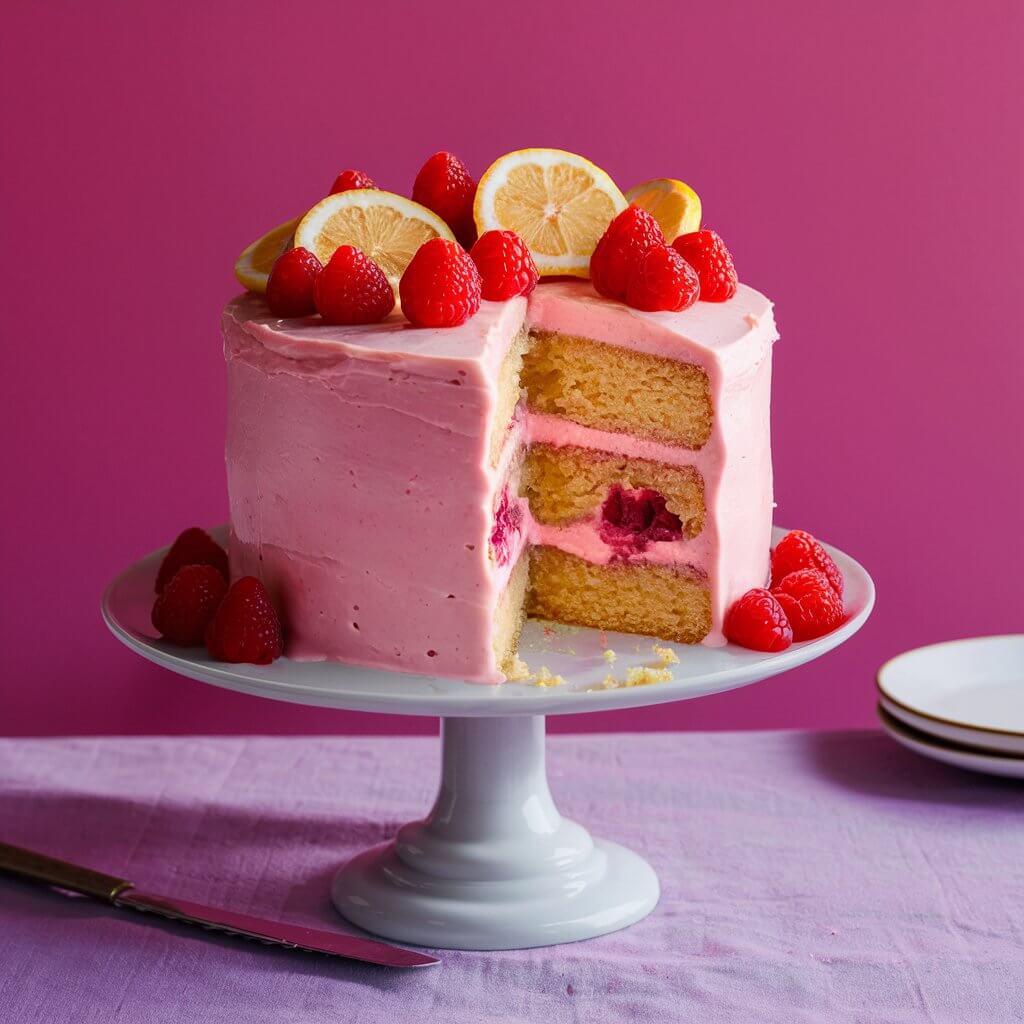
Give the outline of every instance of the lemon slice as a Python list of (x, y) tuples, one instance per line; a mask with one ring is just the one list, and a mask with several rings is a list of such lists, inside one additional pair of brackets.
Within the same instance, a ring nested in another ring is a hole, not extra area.
[(702, 211), (700, 198), (690, 186), (679, 180), (663, 178), (656, 178), (634, 187), (626, 195), (628, 202), (637, 205), (651, 214), (661, 227), (667, 241), (671, 244), (677, 237), (700, 229)]
[(605, 172), (581, 156), (556, 149), (524, 149), (507, 154), (491, 165), (479, 182), (474, 207), (474, 215), (479, 234), (494, 229), (512, 230), (519, 234), (529, 246), (540, 275), (587, 276), (590, 256), (611, 220), (627, 206), (625, 197)]
[(454, 236), (445, 222), (427, 208), (402, 196), (376, 189), (357, 189), (329, 196), (318, 203), (302, 218), (295, 232), (295, 244), (312, 251), (324, 266), (340, 245), (351, 245), (361, 250), (381, 267), (393, 287), (397, 288), (401, 275), (421, 245), (437, 236), (454, 241)]
[(265, 293), (270, 272), (276, 259), (287, 249), (291, 247), (291, 239), (300, 220), (298, 217), (276, 227), (248, 246), (238, 258), (235, 264), (235, 272), (237, 280), (248, 290), (259, 293)]

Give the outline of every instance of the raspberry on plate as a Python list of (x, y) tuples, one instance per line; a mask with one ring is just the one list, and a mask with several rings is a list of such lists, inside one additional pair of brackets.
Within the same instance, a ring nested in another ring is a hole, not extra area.
[(613, 219), (597, 244), (590, 260), (590, 275), (593, 286), (599, 294), (621, 301), (625, 300), (629, 279), (642, 256), (653, 246), (667, 244), (661, 229), (651, 214), (637, 206), (630, 205)]
[(737, 291), (738, 279), (731, 255), (719, 235), (711, 230), (705, 229), (680, 236), (674, 240), (673, 246), (688, 263), (696, 270), (700, 280), (700, 299), (711, 302), (723, 302), (733, 297)]
[(441, 151), (430, 157), (417, 174), (412, 191), (412, 199), (440, 216), (449, 226), (460, 243), (467, 249), (471, 247), (476, 237), (476, 230), (473, 211), (477, 185), (463, 162), (451, 152)]
[(254, 576), (241, 577), (231, 585), (206, 631), (205, 637), (208, 653), (217, 660), (232, 663), (268, 664), (283, 654), (283, 642), (280, 622), (264, 584)]
[(341, 172), (334, 181), (330, 190), (330, 195), (357, 189), (376, 189), (377, 185), (367, 174), (358, 170), (349, 169)]
[(769, 590), (757, 588), (749, 591), (732, 604), (725, 617), (724, 632), (728, 641), (753, 650), (774, 653), (784, 650), (790, 646), (794, 638), (794, 633), (780, 603)]
[(284, 251), (275, 261), (268, 280), (266, 298), (271, 311), (276, 316), (282, 318), (302, 317), (312, 315), (316, 312), (315, 299), (315, 287), (322, 270), (322, 265), (315, 255), (304, 248), (299, 247)]
[(666, 244), (651, 246), (640, 258), (629, 279), (625, 299), (628, 306), (645, 311), (681, 311), (697, 301), (700, 291), (700, 285), (697, 273), (674, 249)]
[(366, 324), (380, 322), (388, 316), (395, 304), (394, 293), (383, 271), (361, 250), (350, 245), (343, 245), (338, 247), (317, 279), (315, 293), (316, 308), (325, 321), (334, 324)]
[(420, 247), (402, 275), (399, 289), (403, 312), (412, 324), (421, 327), (458, 327), (479, 310), (481, 298), (481, 276), (473, 260), (460, 245), (449, 240), (436, 238), (428, 241)]
[(228, 588), (224, 575), (216, 567), (206, 564), (192, 564), (179, 569), (156, 598), (151, 615), (152, 624), (168, 642), (183, 646), (195, 646), (203, 643), (205, 632)]
[(771, 560), (771, 585), (774, 589), (784, 577), (793, 572), (803, 569), (815, 569), (825, 574), (832, 587), (841, 598), (843, 594), (844, 584), (842, 573), (834, 561), (824, 548), (810, 533), (800, 530), (790, 532), (781, 540), (772, 553)]
[(491, 230), (483, 234), (473, 245), (470, 254), (481, 275), (481, 298), (491, 301), (500, 301), (531, 294), (537, 285), (539, 275), (529, 247), (516, 232), (503, 230)]
[(155, 592), (160, 593), (178, 571), (186, 565), (200, 564), (214, 566), (226, 580), (229, 573), (227, 552), (203, 530), (195, 526), (185, 530), (178, 536), (165, 556), (158, 571), (155, 584)]
[(788, 618), (796, 641), (810, 640), (827, 634), (841, 624), (844, 618), (844, 608), (842, 599), (836, 592), (825, 574), (815, 569), (801, 569), (786, 575), (772, 588), (772, 592)]

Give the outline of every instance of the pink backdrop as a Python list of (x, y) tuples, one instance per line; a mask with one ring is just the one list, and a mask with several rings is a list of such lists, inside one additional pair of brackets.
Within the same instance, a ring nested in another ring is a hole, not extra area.
[(233, 257), (253, 236), (312, 205), (343, 166), (363, 167), (387, 188), (407, 190), (422, 159), (440, 147), (458, 151), (477, 175), (504, 150), (549, 144), (590, 155), (625, 187), (653, 175), (682, 176), (702, 193), (707, 221), (728, 239), (743, 278), (775, 298), (783, 339), (777, 349), (774, 434), (779, 523), (810, 529), (853, 553), (873, 571), (881, 594), (874, 619), (856, 640), (828, 660), (745, 691), (663, 708), (556, 720), (556, 730), (871, 725), (873, 675), (879, 663), (904, 648), (945, 638), (1021, 629), (1024, 336), (1020, 327), (1024, 260), (1022, 10), (1020, 3), (766, 4), (437, 4), (256, 3), (7, 5), (0, 58), (3, 87), (3, 457), (0, 733), (417, 731), (432, 722), (317, 711), (228, 694), (167, 674), (136, 659), (107, 635), (98, 617), (99, 594), (112, 573), (189, 525), (225, 519), (221, 447), (224, 409), (218, 309), (235, 291)]

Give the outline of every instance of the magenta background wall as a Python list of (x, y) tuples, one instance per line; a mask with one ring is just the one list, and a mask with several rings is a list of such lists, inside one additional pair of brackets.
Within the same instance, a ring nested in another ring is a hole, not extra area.
[(189, 525), (225, 519), (221, 450), (224, 408), (218, 309), (236, 290), (232, 261), (251, 238), (313, 204), (343, 166), (363, 167), (385, 187), (407, 191), (422, 159), (441, 147), (459, 152), (478, 176), (496, 154), (533, 144), (584, 152), (626, 187), (655, 174), (684, 178), (701, 192), (708, 222), (728, 239), (743, 278), (775, 298), (783, 339), (778, 348), (773, 422), (779, 523), (807, 528), (853, 553), (874, 572), (880, 595), (874, 619), (855, 641), (822, 662), (753, 688), (704, 700), (619, 714), (555, 719), (555, 730), (872, 725), (874, 670), (893, 653), (925, 642), (1024, 627), (1022, 439), (1024, 435), (1024, 157), (1023, 6), (1016, 2), (658, 4), (306, 3), (119, 4), (7, 4), (1, 41), (3, 386), (0, 733), (417, 731), (434, 723), (305, 709), (229, 694), (169, 675), (135, 658), (108, 636), (98, 617), (98, 597), (111, 574)]

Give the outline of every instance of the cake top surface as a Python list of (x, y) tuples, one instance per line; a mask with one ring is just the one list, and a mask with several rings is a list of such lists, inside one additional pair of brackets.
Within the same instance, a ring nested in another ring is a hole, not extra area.
[(748, 339), (753, 330), (768, 327), (774, 341), (773, 303), (765, 296), (750, 286), (739, 284), (735, 295), (726, 302), (697, 303), (679, 312), (646, 312), (598, 295), (589, 281), (558, 281), (540, 285), (530, 297), (530, 325), (548, 330), (546, 322), (550, 310), (571, 303), (606, 320), (609, 326), (597, 339), (614, 342), (629, 318), (657, 328), (707, 350), (720, 351)]
[(522, 325), (528, 300), (520, 296), (503, 302), (482, 302), (478, 313), (459, 326), (448, 328), (414, 328), (397, 309), (381, 323), (362, 325), (327, 324), (317, 316), (289, 319), (274, 317), (260, 297), (247, 294), (234, 299), (224, 310), (225, 326), (233, 322), (268, 349), (285, 358), (330, 361), (346, 358), (387, 361), (405, 357), (425, 361), (488, 362), (503, 355), (509, 341)]
[(668, 357), (691, 358), (695, 349), (721, 355), (750, 343), (770, 344), (776, 338), (771, 301), (752, 287), (740, 284), (734, 297), (724, 303), (698, 303), (680, 312), (644, 312), (598, 295), (588, 281), (557, 281), (541, 283), (528, 299), (519, 297), (501, 302), (482, 301), (478, 314), (454, 328), (414, 328), (397, 309), (381, 323), (365, 325), (331, 325), (316, 317), (285, 319), (274, 317), (260, 298), (249, 294), (238, 297), (225, 308), (225, 323), (234, 323), (268, 349), (288, 359), (332, 361), (343, 358), (390, 361), (397, 358), (421, 361), (498, 363), (525, 319), (539, 329), (576, 333), (613, 344), (643, 348)]

